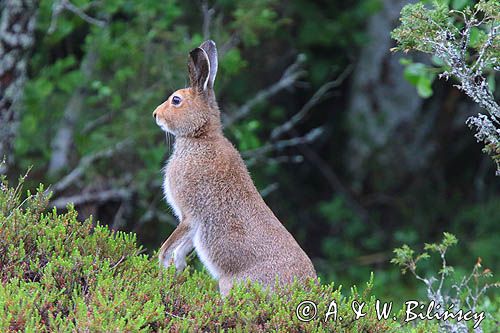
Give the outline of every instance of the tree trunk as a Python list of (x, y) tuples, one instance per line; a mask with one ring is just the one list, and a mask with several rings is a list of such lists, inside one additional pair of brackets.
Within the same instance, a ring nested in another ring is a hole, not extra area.
[(56, 174), (68, 165), (69, 156), (73, 142), (75, 126), (80, 116), (84, 106), (84, 100), (86, 96), (86, 85), (93, 73), (98, 56), (96, 50), (89, 50), (88, 52), (82, 60), (80, 69), (83, 75), (83, 79), (79, 87), (75, 89), (64, 110), (64, 114), (59, 127), (51, 143), (52, 152), (48, 170), (49, 175), (54, 175)]
[(34, 43), (34, 35), (38, 4), (38, 0), (4, 0), (0, 7), (1, 11), (0, 26), (0, 160), (5, 157), (7, 163), (0, 166), (0, 173), (6, 172), (7, 166), (13, 162), (12, 152), (13, 142), (17, 131), (19, 115), (19, 101), (21, 97), (26, 77), (28, 55)]
[[(425, 141), (426, 133), (419, 133), (416, 129), (426, 129), (433, 125), (417, 126), (421, 121), (433, 123), (433, 115), (422, 113), (423, 100), (416, 94), (416, 89), (403, 79), (403, 67), (399, 62), (401, 56), (390, 52), (393, 42), (390, 37), (390, 33), (397, 23), (400, 11), (406, 0), (382, 0), (383, 8), (376, 14), (371, 17), (367, 26), (367, 34), (370, 42), (363, 48), (353, 76), (353, 80), (350, 95), (348, 119), (350, 128), (349, 154), (347, 162), (352, 178), (357, 181), (353, 185), (357, 191), (361, 191), (366, 177), (374, 171), (379, 170), (392, 170), (384, 173), (396, 178), (399, 172), (405, 173), (425, 165), (431, 152), (430, 148)], [(406, 154), (411, 145), (411, 151), (418, 153), (410, 155)]]

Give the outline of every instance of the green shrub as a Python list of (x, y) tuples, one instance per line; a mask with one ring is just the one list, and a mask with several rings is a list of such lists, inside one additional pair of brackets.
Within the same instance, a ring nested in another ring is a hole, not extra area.
[[(342, 295), (340, 286), (311, 284), (305, 287), (294, 285), (271, 294), (256, 285), (238, 285), (227, 299), (221, 299), (217, 289), (217, 283), (203, 271), (189, 271), (176, 275), (173, 269), (159, 271), (156, 259), (143, 254), (141, 248), (136, 245), (135, 234), (111, 231), (106, 227), (93, 224), (91, 220), (79, 223), (76, 211), (70, 206), (65, 214), (55, 210), (47, 211), (48, 198), (41, 186), (36, 194), (30, 194), (22, 201), (22, 184), (13, 189), (1, 178), (0, 206), (0, 331), (54, 332), (85, 331), (129, 332), (168, 331), (269, 331), (304, 332), (423, 332), (436, 331), (435, 323), (403, 324), (401, 320), (376, 320), (374, 308), (375, 298), (371, 293), (373, 278), (362, 293), (353, 286), (349, 296)], [(296, 307), (302, 300), (311, 300), (317, 303), (319, 317), (309, 322), (300, 322), (296, 315)], [(332, 299), (338, 303), (338, 313), (344, 320), (324, 322), (324, 316)], [(365, 301), (366, 316), (356, 321), (350, 304), (354, 300)]]
[[(487, 293), (491, 288), (500, 288), (500, 281), (493, 280), (493, 272), (488, 268), (483, 268), (479, 257), (471, 272), (465, 274), (455, 274), (455, 268), (447, 263), (447, 253), (450, 247), (455, 246), (458, 242), (457, 238), (452, 234), (444, 232), (442, 241), (438, 243), (425, 243), (424, 252), (415, 255), (415, 251), (406, 244), (394, 250), (395, 257), (390, 262), (400, 267), (403, 274), (409, 271), (414, 277), (425, 285), (428, 300), (440, 306), (434, 312), (441, 315), (446, 311), (454, 307), (465, 312), (469, 311), (475, 313), (483, 312), (485, 318), (493, 319), (482, 325), (461, 320), (444, 320), (439, 322), (441, 332), (469, 332), (474, 328), (474, 332), (482, 332), (483, 328), (487, 332), (496, 330), (500, 316), (497, 300), (491, 301)], [(440, 263), (438, 271), (430, 276), (421, 276), (419, 261), (431, 259), (432, 255), (439, 257)]]
[(500, 70), (498, 59), (500, 55), (500, 2), (496, 0), (480, 0), (473, 4), (468, 1), (442, 1), (434, 0), (431, 7), (422, 2), (405, 5), (401, 11), (400, 24), (390, 35), (397, 41), (397, 46), (392, 50), (407, 52), (411, 50), (432, 54), (434, 63), (438, 68), (430, 68), (423, 64), (416, 64), (406, 61), (405, 78), (416, 86), (419, 93), (422, 97), (429, 97), (432, 93), (431, 83), (439, 72), (438, 78), (455, 79), (458, 83), (455, 87), (462, 91), (487, 112), (474, 116), (470, 116), (466, 122), (470, 127), (476, 130), (475, 138), (480, 142), (484, 143), (483, 151), (491, 156), (497, 167), (496, 175), (500, 175), (500, 136), (498, 126), (500, 118), (500, 106), (495, 100), (495, 76)]

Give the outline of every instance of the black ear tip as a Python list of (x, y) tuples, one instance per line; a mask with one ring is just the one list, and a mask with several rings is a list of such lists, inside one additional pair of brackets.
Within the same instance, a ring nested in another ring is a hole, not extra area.
[(200, 46), (200, 48), (207, 49), (212, 49), (216, 50), (216, 43), (212, 40), (209, 39), (209, 40), (204, 41)]
[(205, 52), (202, 48), (199, 47), (197, 47), (195, 48), (189, 52), (190, 57), (193, 59), (200, 59), (198, 58), (205, 54), (206, 54), (206, 50)]
[(197, 47), (193, 49), (188, 53), (190, 54), (194, 54), (200, 51), (200, 47)]

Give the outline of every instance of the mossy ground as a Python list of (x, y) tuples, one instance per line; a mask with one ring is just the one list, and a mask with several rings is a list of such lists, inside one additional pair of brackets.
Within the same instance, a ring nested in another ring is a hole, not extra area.
[[(436, 323), (403, 324), (400, 314), (397, 320), (377, 320), (374, 311), (375, 296), (371, 295), (371, 282), (360, 292), (354, 287), (347, 295), (332, 285), (320, 285), (312, 283), (306, 287), (295, 285), (268, 294), (257, 285), (243, 285), (236, 287), (228, 298), (220, 299), (216, 282), (203, 271), (188, 270), (177, 276), (173, 269), (160, 271), (156, 258), (141, 253), (141, 248), (137, 246), (134, 234), (110, 231), (107, 227), (93, 224), (91, 220), (79, 223), (76, 211), (70, 207), (66, 213), (47, 210), (47, 198), (40, 192), (21, 201), (21, 187), (9, 188), (3, 181), (0, 196), (0, 331), (53, 332), (88, 331), (92, 332), (211, 331), (342, 332), (428, 332), (437, 331)], [(303, 299), (317, 302), (318, 318), (309, 322), (300, 322), (296, 315), (296, 307)], [(323, 320), (331, 300), (336, 300), (342, 321)], [(366, 317), (355, 320), (350, 304), (352, 300), (365, 301)]]

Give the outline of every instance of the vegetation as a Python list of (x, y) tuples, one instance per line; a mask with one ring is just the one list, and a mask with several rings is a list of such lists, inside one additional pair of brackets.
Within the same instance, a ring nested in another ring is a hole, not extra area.
[[(67, 319), (77, 303), (80, 318), (91, 326), (91, 307), (103, 308), (99, 316), (116, 326), (142, 322), (145, 330), (187, 325), (254, 325), (281, 324), (308, 329), (320, 323), (299, 324), (293, 317), (283, 293), (269, 301), (255, 288), (237, 291), (225, 304), (217, 296), (216, 286), (194, 258), (190, 264), (196, 270), (176, 277), (170, 272), (160, 279), (153, 254), (178, 223), (163, 199), (161, 169), (171, 153), (172, 136), (166, 136), (155, 124), (150, 113), (176, 89), (184, 87), (187, 81), (187, 52), (207, 37), (217, 41), (220, 67), (215, 89), (222, 112), (225, 133), (240, 151), (263, 198), (312, 259), (324, 286), (313, 290), (321, 301), (340, 291), (334, 286), (364, 286), (374, 272), (373, 289), (362, 299), (392, 301), (399, 310), (406, 299), (428, 299), (427, 287), (409, 274), (402, 276), (390, 262), (392, 249), (405, 244), (412, 250), (439, 239), (445, 230), (457, 236), (461, 243), (447, 252), (447, 265), (454, 266), (453, 281), (471, 275), (468, 267), (480, 257), (496, 275), (500, 268), (498, 237), (500, 230), (500, 184), (496, 175), (498, 119), (490, 107), (498, 103), (498, 1), (455, 0), (423, 1), (410, 5), (408, 0), (307, 1), (245, 0), (158, 1), (108, 0), (0, 0), (0, 156), (6, 151), (6, 164), (0, 166), (0, 172), (12, 183), (30, 167), (24, 186), (34, 194), (39, 183), (47, 184), (51, 197), (35, 195), (18, 207), (23, 193), (8, 188), (0, 228), (2, 243), (1, 259), (4, 289), (25, 304), (0, 297), (11, 314), (31, 312), (3, 323), (8, 326), (16, 320), (41, 324), (49, 314), (66, 326), (76, 322)], [(149, 300), (148, 318), (118, 322), (112, 312), (128, 317), (121, 303), (134, 298), (138, 301), (127, 308), (134, 319)], [(500, 300), (490, 288), (477, 307), (496, 317)], [(432, 259), (418, 262), (418, 276), (441, 278), (434, 268), (441, 265)], [(265, 310), (240, 311), (235, 321), (218, 319), (256, 304), (243, 301), (253, 297)], [(376, 331), (374, 324), (399, 331), (394, 322), (375, 323), (369, 319), (356, 321)], [(116, 297), (99, 295), (96, 283), (111, 284)], [(41, 275), (55, 287), (45, 294)], [(496, 319), (488, 318), (483, 331), (490, 331)], [(447, 51), (459, 51), (458, 67)], [(469, 133), (466, 122), (476, 128), (477, 139)], [(30, 305), (30, 297), (47, 300)], [(94, 293), (89, 293), (84, 284), (92, 283)], [(57, 214), (45, 211), (46, 202)], [(102, 224), (94, 229), (90, 226), (98, 220)], [(66, 232), (68, 242), (58, 236)], [(493, 159), (481, 153), (482, 147)]]
[[(405, 6), (401, 13), (401, 25), (393, 31), (392, 37), (398, 41), (398, 46), (394, 49), (403, 51), (416, 50), (431, 54), (442, 63), (439, 76), (448, 80), (451, 76), (460, 82), (456, 87), (464, 92), (484, 109), (488, 113), (469, 117), (467, 122), (471, 128), (476, 128), (477, 132), (475, 136), (478, 141), (484, 142), (485, 146), (484, 151), (491, 155), (497, 166), (497, 174), (500, 175), (500, 130), (497, 125), (500, 120), (500, 108), (493, 95), (495, 88), (495, 72), (500, 71), (500, 3), (496, 0), (481, 0), (472, 7), (468, 6), (462, 10), (449, 10), (448, 6), (444, 3), (436, 1), (433, 9), (428, 9), (421, 3)], [(421, 95), (427, 95), (431, 92), (429, 76), (421, 75), (416, 83)], [(484, 77), (489, 74), (489, 81)], [(420, 66), (426, 72), (425, 66)]]
[[(21, 202), (22, 182), (15, 188), (9, 188), (2, 179), (0, 197), (0, 302), (0, 328), (2, 332), (27, 331), (45, 332), (70, 331), (142, 332), (159, 331), (213, 331), (217, 330), (262, 332), (275, 331), (302, 332), (361, 332), (428, 332), (435, 331), (435, 323), (421, 322), (416, 326), (399, 321), (387, 320), (378, 321), (375, 316), (375, 298), (372, 293), (373, 280), (369, 281), (362, 293), (354, 286), (347, 297), (332, 285), (319, 285), (312, 282), (307, 287), (294, 285), (270, 295), (258, 285), (239, 285), (227, 299), (221, 299), (215, 282), (204, 272), (196, 271), (175, 275), (174, 268), (160, 272), (156, 258), (152, 259), (137, 246), (135, 234), (110, 231), (106, 226), (94, 225), (90, 219), (82, 223), (76, 220), (77, 213), (71, 206), (65, 214), (58, 214), (56, 209), (46, 211), (48, 198), (42, 187)], [(343, 316), (343, 321), (315, 319), (308, 322), (299, 322), (295, 307), (304, 300), (315, 300), (319, 314), (326, 313), (331, 300), (338, 302), (338, 313)], [(355, 300), (366, 303), (367, 315), (355, 321), (350, 305)]]
[[(414, 256), (414, 251), (406, 245), (394, 250), (395, 256), (391, 262), (401, 267), (403, 275), (408, 271), (418, 280), (425, 284), (428, 300), (440, 306), (435, 312), (441, 314), (451, 308), (461, 309), (465, 312), (469, 311), (477, 313), (481, 307), (487, 317), (493, 319), (486, 327), (477, 326), (475, 332), (482, 332), (483, 328), (487, 332), (494, 331), (498, 324), (498, 318), (500, 318), (500, 308), (486, 305), (491, 303), (483, 299), (490, 288), (500, 288), (500, 282), (491, 282), (493, 274), (489, 268), (482, 268), (482, 259), (479, 257), (470, 274), (457, 278), (454, 273), (454, 268), (447, 263), (446, 254), (450, 247), (456, 245), (458, 241), (454, 235), (445, 232), (442, 241), (438, 243), (425, 244), (423, 253)], [(428, 252), (435, 253), (440, 257), (440, 268), (436, 275), (426, 277), (420, 276), (417, 271), (418, 261), (431, 258)], [(456, 320), (444, 320), (439, 322), (440, 329), (445, 332), (468, 332), (471, 328), (468, 322)]]

